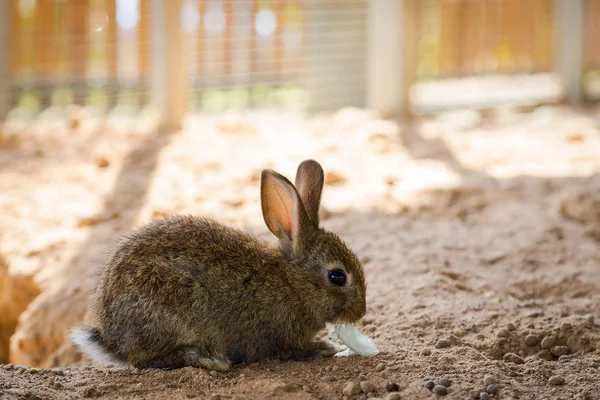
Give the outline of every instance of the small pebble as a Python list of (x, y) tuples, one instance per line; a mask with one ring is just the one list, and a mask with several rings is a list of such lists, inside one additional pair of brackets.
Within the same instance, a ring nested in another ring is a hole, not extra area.
[(376, 391), (374, 390), (376, 390), (374, 385), (368, 381), (364, 381), (360, 382), (360, 387), (363, 393), (371, 393)]
[(481, 392), (479, 396), (479, 399), (482, 400), (489, 400), (491, 398), (489, 394), (486, 392)]
[(485, 386), (491, 385), (493, 384), (497, 384), (498, 382), (496, 378), (490, 375), (485, 375), (483, 379), (483, 382)]
[(41, 370), (42, 369), (32, 367), (32, 368), (27, 369), (29, 370), (27, 371), (32, 374), (36, 374), (40, 372)]
[(521, 357), (514, 353), (506, 353), (503, 358), (504, 362), (508, 362), (518, 364), (522, 364), (525, 362), (524, 361)]
[(335, 382), (337, 380), (333, 377), (329, 376), (324, 376), (320, 379), (323, 381), (329, 383)]
[(561, 325), (561, 331), (568, 331), (572, 329), (572, 324), (566, 322)]
[(395, 392), (399, 391), (399, 385), (396, 383), (388, 380), (386, 384), (386, 391), (389, 392)]
[(565, 380), (563, 377), (555, 375), (549, 378), (548, 383), (553, 386), (565, 385)]
[(496, 394), (499, 392), (499, 386), (496, 384), (490, 384), (486, 386), (486, 391), (487, 393), (495, 395)]
[(359, 382), (366, 381), (367, 378), (362, 374), (360, 374), (358, 378)]
[(446, 377), (442, 377), (442, 378), (438, 380), (437, 384), (442, 386), (449, 387), (450, 387), (452, 383), (450, 379)]
[(430, 390), (432, 390), (434, 388), (435, 384), (433, 381), (427, 381), (424, 383), (424, 387)]
[(438, 359), (440, 364), (450, 364), (454, 362), (454, 360), (452, 357), (444, 356), (443, 356)]
[(451, 345), (450, 341), (444, 338), (439, 338), (441, 339), (438, 339), (435, 345), (436, 348), (447, 348), (451, 346)]
[(537, 353), (537, 356), (544, 360), (548, 361), (552, 361), (553, 360), (553, 356), (550, 350), (546, 349)]
[(392, 393), (388, 393), (384, 396), (383, 400), (400, 400), (401, 398), (400, 394), (397, 392), (390, 392)]
[(209, 375), (213, 377), (217, 377), (218, 376), (218, 372), (213, 370), (212, 369), (209, 373)]
[(381, 372), (385, 369), (385, 365), (382, 363), (380, 363), (376, 365), (375, 370), (377, 372)]
[(480, 394), (480, 391), (476, 389), (469, 391), (469, 397), (473, 398), (474, 399), (478, 399)]
[(437, 385), (433, 387), (432, 392), (436, 395), (441, 396), (445, 396), (448, 394), (448, 390), (445, 386), (439, 385)]
[(513, 331), (516, 330), (516, 326), (512, 323), (508, 323), (506, 326), (506, 327), (509, 331)]
[(534, 347), (538, 345), (540, 341), (539, 336), (531, 334), (526, 336), (525, 341), (526, 345), (530, 347)]
[(555, 346), (551, 348), (551, 352), (554, 356), (558, 357), (568, 354), (570, 351), (569, 347), (565, 346)]
[(430, 353), (432, 353), (430, 349), (425, 349), (420, 352), (421, 357), (422, 356), (428, 356), (432, 354)]
[(551, 336), (548, 336), (543, 339), (541, 343), (541, 348), (544, 349), (548, 349), (554, 346), (556, 340), (555, 337)]
[(350, 396), (360, 394), (362, 391), (360, 385), (354, 382), (348, 382), (344, 387), (342, 391), (343, 395)]
[(567, 362), (574, 358), (576, 356), (572, 354), (566, 354), (568, 355), (563, 355), (558, 358), (558, 361), (561, 362)]
[(509, 331), (506, 329), (502, 329), (498, 331), (497, 336), (497, 337), (501, 337), (504, 338), (509, 336)]
[(594, 325), (595, 319), (594, 315), (590, 314), (589, 314), (585, 316), (585, 318), (590, 324)]

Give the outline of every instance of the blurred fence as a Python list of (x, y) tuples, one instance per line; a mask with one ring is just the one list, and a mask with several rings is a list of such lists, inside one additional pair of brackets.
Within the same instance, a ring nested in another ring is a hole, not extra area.
[(592, 100), (600, 98), (600, 0), (204, 0), (0, 0), (0, 117), (15, 106), (36, 112), (50, 106), (85, 103), (106, 111), (120, 105), (135, 110), (152, 101), (160, 92), (169, 92), (163, 103), (184, 92), (170, 91), (172, 85), (185, 91), (185, 109), (212, 111), (253, 107), (293, 107), (318, 111), (345, 106), (373, 106), (387, 113), (426, 112), (459, 107), (490, 107), (505, 104), (534, 104), (559, 101), (566, 95)]
[[(364, 103), (364, 63), (365, 1), (267, 0), (2, 0), (4, 9), (0, 14), (0, 25), (9, 26), (4, 38), (0, 62), (8, 62), (9, 107), (24, 107), (36, 111), (49, 106), (61, 106), (72, 103), (93, 105), (106, 110), (121, 104), (135, 108), (149, 102), (151, 95), (154, 43), (152, 33), (163, 7), (177, 7), (179, 11), (177, 26), (181, 31), (182, 59), (168, 60), (172, 63), (181, 63), (185, 59), (189, 105), (193, 109), (217, 111), (233, 108), (309, 105), (315, 109), (340, 107), (349, 102), (358, 105)], [(313, 98), (308, 105), (307, 88), (312, 88)]]

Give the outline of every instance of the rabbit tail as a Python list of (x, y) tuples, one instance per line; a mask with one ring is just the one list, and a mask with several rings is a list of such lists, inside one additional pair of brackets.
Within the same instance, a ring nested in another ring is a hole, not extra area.
[(78, 347), (81, 352), (91, 358), (95, 364), (106, 365), (110, 364), (117, 365), (126, 364), (117, 358), (104, 346), (101, 334), (98, 329), (91, 327), (79, 327), (71, 330), (69, 336), (72, 342)]

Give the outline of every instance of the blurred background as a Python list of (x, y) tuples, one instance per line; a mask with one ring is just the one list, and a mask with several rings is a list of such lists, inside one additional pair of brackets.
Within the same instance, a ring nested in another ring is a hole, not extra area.
[[(0, 0), (0, 361), (45, 367), (76, 363), (82, 359), (63, 334), (85, 319), (86, 304), (97, 272), (117, 238), (144, 223), (173, 214), (203, 214), (272, 241), (260, 214), (259, 171), (271, 167), (292, 179), (299, 162), (309, 157), (320, 161), (326, 172), (321, 222), (339, 234), (358, 252), (369, 280), (370, 333), (385, 346), (415, 347), (411, 339), (443, 334), (415, 320), (447, 321), (436, 325), (458, 332), (475, 319), (483, 328), (460, 334), (485, 333), (485, 338), (496, 338), (490, 327), (509, 312), (522, 313), (533, 302), (546, 312), (554, 306), (593, 312), (600, 300), (598, 245), (600, 238), (600, 108), (600, 0)], [(501, 348), (491, 358), (521, 349)], [(483, 348), (499, 348), (488, 341)]]
[(371, 1), (263, 0), (177, 0), (173, 2), (146, 0), (2, 0), (0, 42), (0, 118), (30, 118), (51, 107), (59, 109), (72, 104), (88, 107), (101, 114), (116, 110), (137, 113), (148, 105), (155, 105), (169, 123), (177, 124), (188, 112), (216, 113), (230, 110), (271, 109), (302, 111), (331, 111), (344, 106), (370, 107), (388, 114), (410, 115), (464, 107), (484, 108), (505, 105), (524, 105), (597, 99), (600, 94), (599, 0), (558, 1), (554, 0), (375, 0)]

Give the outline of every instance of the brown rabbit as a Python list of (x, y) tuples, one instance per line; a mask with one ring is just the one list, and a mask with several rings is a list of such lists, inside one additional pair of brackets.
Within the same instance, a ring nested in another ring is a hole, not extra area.
[(108, 260), (91, 300), (90, 313), (93, 327), (80, 327), (72, 331), (71, 339), (97, 362), (128, 362), (139, 368), (174, 368), (193, 366), (227, 371), (233, 363), (248, 363), (273, 357), (303, 359), (321, 354), (332, 355), (341, 349), (332, 343), (313, 340), (316, 333), (328, 323), (354, 322), (362, 318), (366, 310), (366, 289), (362, 266), (353, 252), (334, 234), (319, 228), (318, 212), (323, 185), (323, 170), (316, 161), (306, 160), (298, 166), (295, 186), (283, 176), (271, 170), (264, 170), (261, 175), (261, 205), (266, 226), (279, 240), (278, 247), (206, 218), (187, 216), (177, 216), (153, 222), (133, 232)]

